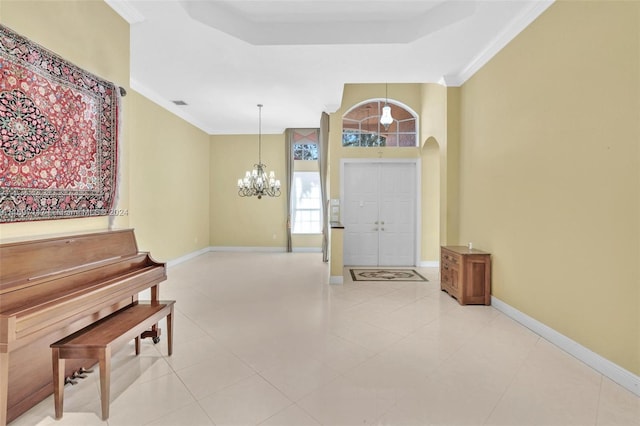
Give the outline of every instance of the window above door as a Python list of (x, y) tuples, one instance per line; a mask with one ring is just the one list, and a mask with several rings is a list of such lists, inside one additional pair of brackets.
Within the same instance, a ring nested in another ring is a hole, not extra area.
[[(343, 131), (342, 144), (345, 147), (418, 147), (417, 121), (418, 117), (410, 110), (391, 100), (370, 100), (354, 106), (344, 114), (342, 124)], [(386, 130), (380, 123), (380, 119), (385, 102), (390, 107), (393, 121)]]

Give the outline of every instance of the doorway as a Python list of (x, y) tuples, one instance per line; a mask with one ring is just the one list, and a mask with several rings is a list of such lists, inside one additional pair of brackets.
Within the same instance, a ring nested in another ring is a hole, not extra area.
[(417, 220), (417, 160), (403, 161), (399, 160), (377, 161), (343, 161), (342, 197), (344, 234), (344, 264), (352, 266), (414, 266), (416, 262)]

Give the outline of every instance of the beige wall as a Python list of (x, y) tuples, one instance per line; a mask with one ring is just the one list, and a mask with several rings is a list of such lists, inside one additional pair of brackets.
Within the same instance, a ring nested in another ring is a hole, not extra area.
[(493, 292), (494, 296), (632, 372), (640, 374), (640, 286), (639, 261), (640, 228), (639, 129), (640, 105), (640, 2), (556, 2), (461, 88), (460, 197), (459, 243), (473, 242), (475, 246), (493, 253)]
[(133, 91), (126, 97), (129, 106), (130, 138), (130, 226), (134, 228), (139, 246), (151, 249), (153, 257), (164, 262), (209, 247), (209, 135)]
[(441, 177), (444, 181), (441, 185), (441, 204), (440, 208), (441, 220), (440, 226), (442, 239), (441, 245), (453, 244), (459, 241), (460, 200), (460, 128), (461, 124), (460, 119), (460, 88), (447, 88), (447, 146), (446, 150), (441, 150), (441, 164), (446, 164), (441, 171)]
[[(113, 218), (115, 228), (135, 227), (139, 248), (151, 252), (154, 257), (163, 261), (174, 259), (209, 245), (209, 149), (208, 136), (129, 89), (129, 25), (102, 0), (27, 1), (21, 0), (3, 0), (0, 4), (0, 21), (5, 25), (85, 69), (126, 88), (128, 95), (122, 99), (122, 138), (120, 142), (120, 160), (117, 210), (127, 213)], [(107, 217), (95, 218), (0, 224), (0, 237), (4, 240), (24, 239), (38, 236), (95, 230), (106, 230), (110, 224)]]
[(285, 169), (284, 157), (285, 151), (285, 134), (262, 135), (262, 161), (266, 164), (268, 172), (273, 170), (282, 183), (282, 195), (277, 198), (266, 197), (259, 199), (252, 197), (243, 198), (238, 196), (237, 183), (238, 178), (242, 178), (247, 170), (251, 170), (258, 161), (258, 135), (245, 135), (211, 136), (210, 169), (210, 208), (211, 214), (210, 245), (216, 247), (268, 247), (280, 249), (286, 248), (286, 199), (285, 195), (287, 187), (284, 181)]
[(439, 245), (447, 240), (446, 226), (447, 186), (447, 151), (448, 147), (447, 110), (447, 87), (435, 84), (421, 84), (422, 108), (420, 112), (420, 120), (421, 136), (420, 143), (422, 155), (422, 230), (421, 253), (422, 261), (439, 261)]
[(439, 258), (441, 236), (440, 231), (441, 179), (440, 175), (441, 165), (440, 147), (434, 138), (429, 138), (421, 148), (422, 153), (421, 172), (422, 177), (421, 186), (421, 227), (422, 231), (421, 246), (421, 261), (426, 262), (437, 262)]
[[(260, 200), (253, 198), (238, 197), (237, 180), (258, 161), (258, 135), (210, 135), (211, 147), (210, 161), (211, 165), (211, 222), (210, 239), (212, 247), (256, 247), (280, 250), (286, 249), (286, 220), (285, 147), (285, 134), (269, 134), (262, 136), (262, 159), (269, 171), (273, 170), (282, 183), (281, 197), (275, 198), (266, 197)], [(321, 250), (322, 234), (309, 234), (297, 235), (293, 234), (292, 239), (293, 250)], [(318, 171), (318, 164), (314, 161), (295, 161), (295, 170)]]

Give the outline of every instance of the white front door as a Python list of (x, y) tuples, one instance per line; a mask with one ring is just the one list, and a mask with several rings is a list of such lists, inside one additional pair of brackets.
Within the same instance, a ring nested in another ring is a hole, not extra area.
[(343, 187), (344, 261), (344, 265), (373, 266), (409, 266), (415, 264), (416, 220), (416, 164), (407, 162), (391, 163), (368, 163), (355, 162), (344, 164)]

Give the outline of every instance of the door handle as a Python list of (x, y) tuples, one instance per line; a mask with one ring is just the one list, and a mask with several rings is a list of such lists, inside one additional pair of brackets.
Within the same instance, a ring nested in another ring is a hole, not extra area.
[(386, 223), (383, 221), (381, 221), (381, 224), (383, 225)]
[(385, 229), (383, 228), (381, 228), (381, 231), (385, 231)]
[(375, 221), (374, 224), (378, 225), (378, 221)]

